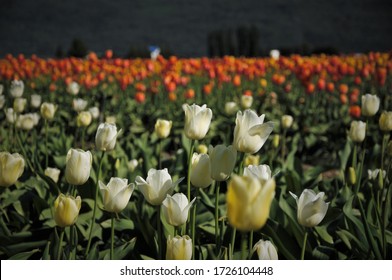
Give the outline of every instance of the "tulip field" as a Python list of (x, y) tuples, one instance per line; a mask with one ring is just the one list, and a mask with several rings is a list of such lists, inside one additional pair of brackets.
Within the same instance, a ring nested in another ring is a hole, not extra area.
[(110, 50), (101, 57), (93, 53), (82, 59), (73, 57), (60, 59), (8, 55), (0, 59), (0, 259), (87, 260), (142, 260), (161, 259), (230, 260), (261, 259), (299, 260), (303, 259), (342, 260), (392, 259), (392, 170), (392, 53), (375, 52), (348, 55), (278, 56), (259, 58), (183, 58), (158, 56), (151, 59), (116, 59)]

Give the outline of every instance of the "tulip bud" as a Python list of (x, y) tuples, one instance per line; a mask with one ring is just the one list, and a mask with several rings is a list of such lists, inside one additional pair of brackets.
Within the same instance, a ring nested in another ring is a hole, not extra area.
[(156, 121), (155, 128), (155, 133), (157, 134), (158, 138), (163, 139), (168, 137), (169, 136), (172, 125), (172, 121), (162, 120), (164, 119), (159, 119)]
[(282, 127), (283, 129), (287, 129), (291, 127), (293, 123), (293, 117), (289, 115), (283, 115), (281, 119)]
[(61, 193), (57, 198), (54, 203), (54, 217), (56, 224), (60, 227), (64, 227), (73, 225), (76, 221), (77, 217), (78, 217), (81, 206), (81, 199), (78, 195), (75, 199), (73, 196), (65, 195)]
[(242, 231), (246, 231), (257, 230), (264, 226), (269, 216), (271, 204), (275, 194), (275, 180), (271, 179), (264, 182), (254, 177), (232, 175), (232, 177), (228, 185), (227, 196), (227, 214), (229, 222), (232, 226)]
[(23, 95), (24, 89), (24, 85), (23, 81), (15, 80), (11, 82), (10, 91), (11, 96), (14, 98), (19, 98)]
[(173, 226), (180, 226), (186, 223), (188, 216), (189, 211), (196, 199), (195, 197), (189, 204), (187, 197), (181, 193), (177, 193), (172, 196), (168, 194), (166, 198), (162, 203), (162, 211), (165, 218), (168, 223)]
[(353, 167), (349, 167), (349, 177), (348, 175), (349, 182), (351, 185), (355, 185), (356, 183), (356, 173), (354, 168)]
[(273, 139), (272, 143), (274, 148), (278, 148), (279, 146), (280, 138), (279, 134), (275, 134), (273, 137)]
[(77, 95), (79, 93), (80, 87), (78, 83), (73, 81), (73, 82), (70, 83), (67, 87), (67, 92), (72, 95)]
[(91, 107), (89, 110), (89, 111), (91, 114), (93, 119), (97, 119), (99, 117), (100, 113), (99, 108), (97, 107)]
[(253, 96), (249, 95), (242, 95), (241, 98), (241, 107), (244, 109), (248, 109), (252, 106), (253, 102)]
[(73, 99), (72, 105), (73, 109), (77, 112), (83, 111), (86, 107), (88, 104), (88, 102), (87, 101), (80, 98), (76, 98), (78, 99)]
[(199, 154), (207, 154), (208, 152), (208, 147), (206, 146), (207, 145), (201, 144), (197, 146), (197, 149), (196, 149)]
[(209, 186), (212, 182), (211, 173), (211, 164), (210, 159), (208, 154), (200, 154), (194, 153), (192, 157), (191, 168), (191, 176), (190, 180), (193, 186), (199, 188), (205, 188)]
[(260, 155), (246, 155), (244, 161), (244, 165), (245, 167), (251, 165), (259, 165), (260, 159)]
[(117, 136), (122, 132), (121, 128), (119, 132), (117, 132), (117, 128), (115, 124), (107, 123), (101, 123), (98, 128), (97, 131), (95, 140), (96, 146), (97, 149), (103, 151), (111, 151), (114, 149), (116, 142)]
[(90, 151), (85, 152), (85, 151), (78, 149), (70, 149), (67, 154), (66, 160), (66, 164), (65, 177), (68, 183), (75, 185), (83, 185), (89, 178), (92, 165), (92, 155)]
[(192, 257), (192, 240), (188, 235), (182, 236), (178, 236), (178, 235), (172, 238), (169, 234), (167, 241), (167, 245), (166, 258), (168, 260), (190, 260)]
[(162, 170), (151, 169), (148, 171), (148, 175), (145, 181), (141, 176), (136, 176), (136, 184), (146, 200), (152, 205), (156, 206), (161, 205), (163, 201), (167, 195), (172, 193), (174, 188), (179, 182), (183, 180), (183, 177), (177, 181), (173, 183), (171, 177), (166, 168)]
[(349, 136), (352, 141), (355, 142), (359, 143), (364, 141), (365, 136), (366, 132), (366, 123), (365, 123), (361, 121), (352, 121), (349, 133)]
[(16, 98), (14, 99), (13, 108), (16, 113), (22, 113), (24, 110), (27, 103), (27, 100), (24, 98)]
[(209, 152), (210, 161), (211, 167), (211, 179), (218, 181), (223, 181), (227, 179), (232, 173), (236, 163), (237, 153), (233, 146), (218, 145), (214, 147), (210, 145)]
[(264, 164), (265, 165), (257, 165), (259, 166), (254, 165), (250, 165), (244, 168), (244, 176), (250, 177), (254, 177), (262, 181), (267, 181), (271, 179), (272, 177), (272, 173), (270, 168), (268, 165)]
[(138, 165), (139, 164), (137, 160), (135, 159), (131, 159), (133, 160), (128, 161), (127, 166), (128, 166), (128, 170), (131, 172), (135, 172), (134, 171)]
[(291, 195), (296, 199), (297, 205), (297, 217), (299, 224), (300, 224), (306, 227), (314, 227), (318, 225), (322, 221), (325, 216), (328, 209), (329, 203), (325, 203), (324, 198), (325, 195), (323, 191), (317, 194), (312, 190), (308, 189), (304, 189), (299, 199), (296, 195), (290, 192)]
[(88, 111), (83, 111), (78, 114), (77, 121), (77, 126), (79, 127), (84, 126), (82, 127), (86, 127), (90, 125), (92, 121), (92, 116), (90, 112)]
[(261, 239), (255, 244), (253, 248), (253, 252), (256, 251), (257, 251), (257, 253), (259, 260), (278, 260), (278, 256), (277, 251), (274, 245), (268, 240), (265, 241)]
[(190, 139), (197, 140), (203, 139), (208, 132), (212, 117), (212, 113), (211, 109), (204, 105), (200, 107), (200, 106), (194, 104), (191, 106), (184, 103), (182, 107), (185, 113), (185, 125), (184, 130), (186, 137)]
[(392, 112), (387, 112), (383, 111), (381, 115), (379, 120), (379, 124), (380, 128), (383, 132), (387, 132), (392, 131)]
[(105, 118), (105, 122), (107, 123), (114, 124), (116, 123), (116, 117), (114, 116), (106, 116)]
[(243, 114), (240, 110), (237, 114), (236, 121), (236, 125), (234, 131), (234, 138), (233, 145), (237, 151), (253, 154), (259, 151), (266, 141), (268, 137), (271, 133), (273, 129), (274, 125), (272, 122), (263, 123), (265, 115), (264, 114), (259, 117), (257, 115), (254, 111), (250, 110), (245, 110)]
[(49, 120), (53, 119), (56, 111), (57, 110), (57, 106), (51, 103), (44, 102), (41, 106), (40, 110), (41, 114), (41, 115), (44, 119)]
[(109, 212), (118, 213), (122, 211), (127, 205), (134, 190), (135, 185), (132, 183), (128, 185), (128, 180), (115, 177), (112, 177), (107, 185), (99, 181), (99, 185), (102, 195), (103, 199), (104, 209)]
[(16, 114), (13, 109), (14, 108), (7, 108), (5, 111), (7, 122), (12, 123), (10, 124), (15, 123), (16, 115)]
[(31, 95), (31, 106), (34, 108), (39, 108), (41, 104), (41, 99), (42, 101), (41, 95), (36, 94), (32, 94), (34, 95)]
[(60, 173), (60, 170), (56, 168), (51, 168), (49, 167), (45, 169), (44, 174), (44, 175), (49, 177), (56, 183), (58, 182)]
[(225, 113), (229, 116), (235, 115), (238, 111), (239, 110), (238, 106), (236, 102), (227, 102), (225, 105)]
[(361, 111), (363, 116), (369, 116), (367, 117), (373, 116), (376, 114), (379, 109), (380, 105), (380, 99), (378, 96), (369, 94), (364, 94), (366, 95), (362, 96), (362, 106)]
[(16, 182), (22, 174), (24, 170), (25, 162), (23, 158), (20, 154), (16, 153), (11, 154), (8, 152), (0, 152), (0, 186), (3, 187), (8, 187), (16, 183)]

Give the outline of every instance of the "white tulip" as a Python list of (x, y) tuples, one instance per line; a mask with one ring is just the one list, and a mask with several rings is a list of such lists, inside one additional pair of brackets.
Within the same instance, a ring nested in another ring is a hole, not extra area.
[(252, 106), (253, 102), (253, 96), (247, 95), (242, 95), (241, 98), (241, 107), (244, 109), (248, 109)]
[(209, 151), (209, 155), (211, 164), (211, 178), (217, 181), (223, 181), (227, 179), (232, 173), (235, 166), (237, 156), (237, 152), (232, 145), (227, 147), (224, 145), (218, 145), (214, 147), (210, 145)]
[(265, 165), (260, 165), (256, 166), (254, 165), (250, 165), (244, 168), (244, 176), (250, 177), (254, 177), (259, 179), (260, 180), (267, 181), (272, 178), (272, 175), (271, 170), (269, 166), (264, 164)]
[(129, 161), (128, 160), (127, 167), (128, 165), (128, 169), (130, 172), (134, 172), (134, 171), (137, 167), (139, 163), (138, 160), (134, 159), (133, 159)]
[(5, 111), (7, 122), (11, 123), (15, 123), (16, 115), (16, 113), (15, 113), (13, 108), (7, 108)]
[(58, 168), (51, 168), (49, 167), (45, 169), (44, 174), (44, 175), (49, 177), (56, 183), (57, 183), (59, 179), (60, 171)]
[(162, 119), (158, 119), (155, 124), (155, 133), (157, 134), (158, 138), (163, 139), (168, 137), (170, 133), (172, 126), (172, 121), (164, 120)]
[(16, 182), (23, 173), (25, 165), (25, 162), (23, 158), (20, 154), (16, 153), (11, 154), (8, 152), (0, 152), (0, 186), (3, 187), (8, 187), (16, 183)]
[(97, 119), (99, 117), (100, 113), (100, 111), (98, 107), (92, 107), (88, 109), (90, 110), (89, 111), (91, 114), (93, 119)]
[(239, 108), (236, 102), (227, 102), (225, 105), (225, 113), (230, 116), (234, 115), (238, 112)]
[(57, 109), (57, 105), (51, 103), (45, 102), (41, 105), (40, 109), (41, 115), (44, 119), (49, 120), (53, 119), (56, 111)]
[(327, 212), (329, 203), (324, 202), (324, 197), (325, 195), (323, 191), (317, 194), (311, 189), (304, 189), (299, 199), (296, 195), (290, 192), (291, 195), (296, 199), (297, 205), (297, 217), (299, 224), (300, 224), (306, 227), (313, 227), (318, 225), (322, 221), (325, 216)]
[(200, 106), (194, 104), (191, 106), (184, 103), (182, 107), (185, 113), (185, 126), (184, 130), (185, 134), (189, 139), (198, 140), (203, 139), (208, 132), (212, 117), (212, 113), (211, 109), (204, 105), (200, 107)]
[(127, 205), (134, 190), (135, 185), (133, 183), (129, 184), (127, 179), (123, 179), (115, 177), (112, 177), (106, 186), (102, 181), (99, 181), (99, 185), (103, 198), (104, 209), (109, 212), (118, 213), (122, 211)]
[(366, 94), (362, 96), (362, 109), (361, 111), (363, 116), (374, 116), (377, 112), (379, 110), (380, 104), (380, 99), (378, 96), (369, 94)]
[(257, 253), (259, 260), (278, 260), (278, 256), (277, 251), (274, 245), (268, 240), (265, 241), (261, 239), (254, 245), (253, 250), (253, 251), (257, 251)]
[(31, 106), (34, 108), (39, 108), (41, 104), (42, 99), (41, 95), (36, 94), (32, 94), (34, 95), (31, 95)]
[(15, 80), (11, 82), (10, 91), (11, 96), (14, 98), (19, 98), (23, 95), (24, 89), (24, 85), (23, 81)]
[(26, 103), (27, 105), (27, 100), (24, 98), (16, 98), (14, 99), (13, 108), (16, 113), (22, 113), (25, 109)]
[(209, 186), (212, 182), (211, 173), (211, 164), (210, 159), (208, 154), (200, 154), (194, 153), (192, 157), (191, 168), (191, 176), (190, 180), (193, 186), (199, 188), (205, 188)]
[(293, 123), (293, 117), (290, 115), (283, 115), (281, 119), (282, 127), (285, 129), (287, 129), (291, 127)]
[(79, 93), (80, 87), (78, 83), (74, 81), (70, 83), (67, 87), (67, 92), (72, 95), (77, 95)]
[(366, 132), (366, 123), (361, 121), (352, 121), (351, 124), (349, 134), (350, 139), (354, 142), (358, 142), (359, 143), (364, 141)]
[(5, 96), (4, 95), (0, 95), (0, 108), (1, 110), (4, 106), (5, 102)]
[(168, 260), (190, 260), (192, 257), (192, 240), (188, 235), (182, 236), (178, 236), (178, 235), (172, 238), (169, 234), (167, 241), (167, 245), (166, 258)]
[(72, 105), (73, 109), (77, 112), (83, 111), (86, 107), (88, 104), (88, 102), (87, 101), (80, 98), (75, 98), (77, 99), (73, 99)]
[(111, 151), (114, 149), (116, 142), (117, 136), (121, 133), (121, 129), (117, 133), (117, 128), (115, 124), (107, 123), (101, 123), (98, 128), (97, 131), (95, 139), (96, 148), (101, 151)]
[(141, 176), (137, 176), (135, 182), (139, 189), (142, 193), (145, 199), (151, 204), (156, 206), (161, 205), (163, 201), (167, 195), (172, 193), (174, 188), (183, 178), (182, 178), (177, 181), (173, 183), (171, 177), (166, 168), (162, 170), (149, 169), (147, 177), (145, 181)]
[(195, 197), (189, 204), (187, 197), (181, 193), (177, 193), (172, 196), (168, 194), (166, 198), (162, 203), (161, 209), (166, 220), (170, 225), (175, 226), (180, 226), (186, 223), (188, 216), (189, 211), (196, 199)]
[(85, 152), (85, 151), (78, 149), (70, 149), (67, 154), (66, 160), (66, 164), (65, 177), (68, 183), (75, 185), (83, 185), (89, 178), (92, 165), (92, 155), (90, 151)]
[(271, 122), (263, 123), (265, 116), (264, 114), (259, 117), (257, 115), (254, 111), (250, 110), (245, 110), (243, 114), (240, 110), (237, 114), (236, 121), (236, 125), (234, 131), (234, 140), (233, 145), (237, 150), (241, 152), (253, 154), (259, 151), (266, 141), (269, 136), (273, 130), (274, 124)]

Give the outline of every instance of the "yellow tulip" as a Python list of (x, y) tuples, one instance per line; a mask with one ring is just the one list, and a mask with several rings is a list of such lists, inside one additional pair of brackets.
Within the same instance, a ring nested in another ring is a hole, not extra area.
[(392, 131), (392, 112), (387, 112), (383, 111), (381, 115), (379, 121), (379, 126), (382, 131), (387, 132)]
[(227, 196), (227, 215), (230, 224), (238, 230), (245, 231), (257, 230), (264, 226), (269, 216), (272, 200), (275, 194), (275, 188), (276, 184), (274, 179), (264, 181), (252, 176), (250, 177), (244, 176), (233, 175), (228, 185)]
[(163, 139), (168, 137), (170, 133), (170, 131), (172, 127), (172, 121), (165, 120), (161, 119), (158, 119), (156, 122), (155, 127), (155, 131), (158, 137), (158, 138)]
[(11, 154), (8, 152), (0, 152), (0, 186), (4, 187), (8, 187), (16, 183), (16, 182), (22, 174), (24, 170), (25, 162), (23, 158), (20, 154), (17, 153)]
[(176, 236), (172, 238), (169, 234), (169, 236), (167, 240), (167, 244), (166, 259), (169, 260), (190, 260), (192, 257), (192, 240), (188, 235), (182, 236)]
[(77, 126), (80, 127), (86, 127), (90, 125), (92, 121), (92, 116), (90, 112), (88, 111), (83, 111), (78, 114), (77, 121)]
[(57, 109), (57, 106), (51, 103), (44, 102), (41, 106), (40, 110), (41, 114), (41, 116), (45, 119), (50, 120), (54, 118), (54, 115)]
[(81, 206), (81, 200), (80, 196), (75, 198), (72, 196), (60, 194), (55, 201), (54, 206), (54, 217), (56, 224), (60, 227), (64, 227), (73, 225), (76, 221), (77, 217), (78, 217)]

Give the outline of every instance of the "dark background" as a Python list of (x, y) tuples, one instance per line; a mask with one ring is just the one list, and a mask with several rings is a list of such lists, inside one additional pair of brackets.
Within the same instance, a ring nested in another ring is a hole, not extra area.
[(392, 49), (392, 1), (380, 0), (331, 0), (327, 1), (305, 0), (215, 0), (199, 0), (195, 1), (175, 0), (156, 1), (152, 0), (138, 0), (134, 1), (120, 0), (70, 0), (66, 1), (44, 0), (0, 0), (0, 55), (23, 53), (27, 55), (36, 54), (43, 57), (54, 56), (56, 52), (67, 53), (73, 39), (78, 38), (90, 49), (100, 54), (106, 49), (112, 49), (117, 56), (125, 56), (131, 48), (145, 49), (150, 44), (158, 45), (180, 56), (202, 56), (209, 55), (207, 38), (213, 31), (223, 31), (235, 35), (239, 27), (253, 27), (257, 29), (258, 48), (265, 51), (274, 48), (332, 48), (344, 53), (375, 51), (388, 51)]

